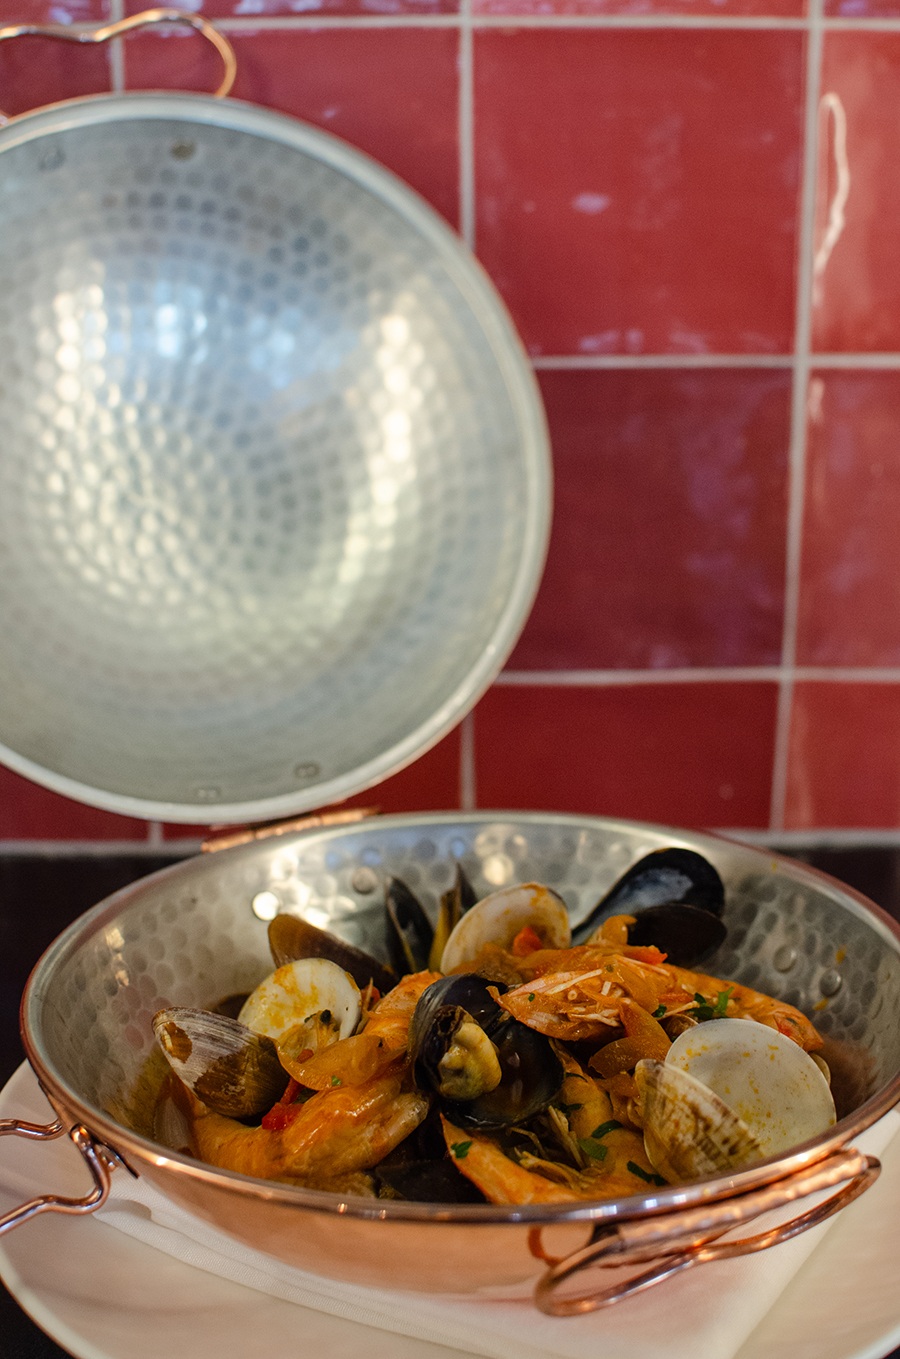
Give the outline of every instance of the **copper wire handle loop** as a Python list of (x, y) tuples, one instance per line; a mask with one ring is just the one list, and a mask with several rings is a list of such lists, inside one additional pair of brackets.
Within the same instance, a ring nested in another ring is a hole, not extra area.
[[(95, 1141), (84, 1126), (77, 1125), (69, 1130), (69, 1136), (84, 1160), (94, 1181), (93, 1190), (81, 1197), (68, 1197), (50, 1194), (36, 1197), (0, 1217), (0, 1235), (12, 1230), (39, 1214), (52, 1211), (67, 1214), (83, 1214), (92, 1212), (102, 1206), (109, 1195), (111, 1172), (119, 1164), (123, 1164), (115, 1153)], [(0, 1134), (11, 1134), (35, 1138), (51, 1139), (60, 1136), (64, 1130), (58, 1121), (44, 1126), (26, 1123), (11, 1119), (0, 1120)]]
[[(592, 1243), (549, 1268), (535, 1286), (534, 1298), (538, 1308), (549, 1316), (581, 1315), (620, 1302), (690, 1267), (716, 1260), (738, 1257), (767, 1249), (819, 1225), (864, 1193), (880, 1175), (881, 1165), (877, 1159), (851, 1149), (831, 1156), (789, 1179), (722, 1203), (601, 1228)], [(795, 1200), (839, 1184), (843, 1186), (822, 1203), (762, 1233), (732, 1241), (716, 1240), (737, 1226)], [(618, 1267), (649, 1262), (651, 1267), (615, 1285), (577, 1296), (557, 1297), (556, 1292), (564, 1282), (591, 1266)]]
[[(0, 28), (0, 42), (24, 36), (38, 36), (79, 44), (102, 44), (140, 28), (169, 23), (178, 23), (188, 25), (205, 37), (215, 47), (223, 62), (224, 74), (213, 96), (219, 98), (226, 97), (232, 89), (237, 73), (237, 62), (232, 44), (209, 21), (198, 15), (172, 8), (154, 8), (109, 24), (92, 29), (74, 29), (66, 25), (17, 24)], [(0, 126), (10, 121), (10, 117), (0, 110)]]

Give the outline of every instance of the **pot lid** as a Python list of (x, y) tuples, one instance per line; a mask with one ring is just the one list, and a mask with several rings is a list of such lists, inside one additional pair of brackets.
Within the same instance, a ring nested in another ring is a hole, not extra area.
[(328, 134), (254, 106), (193, 95), (112, 95), (74, 101), (16, 119), (0, 132), (0, 345), (5, 353), (0, 471), (0, 760), (30, 779), (88, 804), (152, 819), (230, 823), (269, 819), (327, 805), (377, 783), (423, 753), (464, 716), (496, 676), (524, 624), (540, 579), (550, 522), (550, 457), (542, 406), (526, 355), (497, 293), (463, 244), (425, 202), (383, 168)]

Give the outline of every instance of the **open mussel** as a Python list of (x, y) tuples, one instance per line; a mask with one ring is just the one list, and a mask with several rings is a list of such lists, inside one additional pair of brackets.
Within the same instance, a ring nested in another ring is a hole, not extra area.
[(438, 915), (428, 961), (429, 970), (440, 970), (443, 953), (448, 939), (463, 915), (477, 903), (477, 894), (461, 865), (457, 865), (454, 882), (451, 888), (440, 896)]
[(393, 988), (398, 979), (394, 971), (363, 950), (332, 934), (313, 925), (302, 917), (282, 912), (269, 923), (268, 940), (273, 959), (277, 968), (297, 960), (307, 958), (323, 958), (335, 963), (351, 976), (362, 991), (372, 983), (382, 994)]
[(414, 973), (427, 969), (434, 938), (434, 928), (417, 897), (400, 878), (388, 877), (385, 888), (385, 907), (389, 923), (388, 934), (388, 944), (391, 960), (398, 973)]
[(226, 1016), (190, 1007), (169, 1007), (154, 1015), (153, 1029), (161, 1048), (174, 1072), (214, 1112), (233, 1118), (245, 1118), (264, 1113), (281, 1099), (290, 1077), (281, 1064), (273, 1041)]
[(635, 1068), (648, 1158), (661, 1175), (674, 1184), (713, 1175), (733, 1173), (821, 1134), (836, 1121), (835, 1107), (826, 1077), (814, 1059), (790, 1038), (755, 1020), (723, 1018), (698, 1025), (675, 1039), (663, 1062), (643, 1058)]
[(725, 901), (724, 885), (715, 867), (703, 856), (693, 850), (674, 847), (651, 852), (632, 865), (573, 932), (574, 943), (586, 943), (605, 920), (618, 915), (634, 916), (628, 931), (628, 943), (634, 945), (654, 945), (666, 953), (669, 961), (677, 966), (692, 967), (714, 952), (726, 937), (726, 927), (722, 919)]
[(565, 1072), (548, 1038), (511, 1017), (496, 1002), (485, 979), (472, 974), (445, 977), (429, 986), (419, 999), (410, 1025), (409, 1050), (418, 1082), (440, 1096), (451, 1120), (465, 1127), (497, 1128), (523, 1122), (545, 1107), (559, 1091)]

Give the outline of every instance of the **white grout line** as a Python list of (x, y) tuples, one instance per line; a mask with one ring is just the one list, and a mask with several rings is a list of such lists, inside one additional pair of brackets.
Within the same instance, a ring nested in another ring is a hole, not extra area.
[(649, 670), (565, 670), (503, 671), (494, 682), (499, 687), (626, 687), (650, 684), (661, 685), (719, 683), (779, 683), (787, 677), (793, 682), (838, 684), (842, 685), (867, 684), (900, 685), (900, 668), (878, 668), (779, 666), (744, 667)]
[(471, 251), (475, 252), (476, 246), (474, 111), (474, 43), (471, 19), (471, 0), (461, 0), (458, 63), (459, 93), (459, 150), (460, 234)]
[(460, 807), (462, 811), (474, 811), (477, 807), (477, 790), (475, 748), (475, 714), (470, 712), (463, 720), (460, 732)]
[(539, 15), (445, 14), (432, 15), (411, 13), (399, 15), (315, 15), (225, 18), (215, 20), (215, 27), (230, 34), (247, 35), (262, 31), (331, 28), (446, 28), (458, 25), (487, 29), (515, 30), (522, 29), (657, 29), (805, 30), (807, 21), (803, 17), (669, 14), (559, 15), (543, 14)]
[[(109, 42), (107, 46), (110, 77), (110, 87), (112, 92), (121, 94), (125, 89), (125, 70), (123, 40), (119, 38)], [(125, 0), (109, 0), (109, 15), (108, 22), (118, 22), (125, 17)]]
[(21, 857), (33, 854), (51, 858), (61, 858), (70, 855), (81, 857), (189, 857), (201, 852), (202, 840), (184, 838), (180, 840), (167, 841), (160, 845), (151, 845), (146, 841), (116, 840), (112, 841), (50, 840), (0, 840), (0, 855), (10, 857)]
[[(900, 831), (894, 826), (877, 829), (830, 828), (796, 831), (775, 831), (744, 827), (723, 826), (705, 828), (714, 833), (756, 846), (798, 851), (805, 849), (887, 850), (900, 849)], [(188, 839), (167, 841), (160, 847), (150, 847), (144, 841), (36, 840), (0, 840), (0, 858), (22, 858), (32, 856), (44, 858), (142, 858), (165, 857), (175, 859), (194, 857), (202, 852), (202, 841)]]
[(815, 242), (819, 107), (823, 42), (823, 0), (809, 0), (809, 29), (807, 43), (805, 111), (803, 137), (802, 190), (798, 230), (797, 303), (789, 465), (782, 665), (784, 669), (779, 691), (774, 750), (769, 826), (774, 832), (784, 825), (787, 784), (791, 719), (793, 706), (802, 539), (805, 492), (807, 427), (807, 397), (811, 364), (812, 292)]

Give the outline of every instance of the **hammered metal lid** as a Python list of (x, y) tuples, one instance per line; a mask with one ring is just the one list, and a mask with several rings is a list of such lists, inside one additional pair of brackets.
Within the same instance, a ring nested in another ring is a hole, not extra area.
[(266, 819), (325, 805), (379, 781), (421, 754), (461, 719), (499, 671), (527, 617), (543, 566), (550, 516), (550, 462), (543, 410), (526, 356), (496, 292), (460, 241), (420, 198), (374, 162), (328, 135), (269, 111), (203, 96), (117, 95), (75, 101), (17, 119), (0, 131), (0, 429), (0, 759), (29, 778), (89, 804), (153, 819), (230, 822)]

